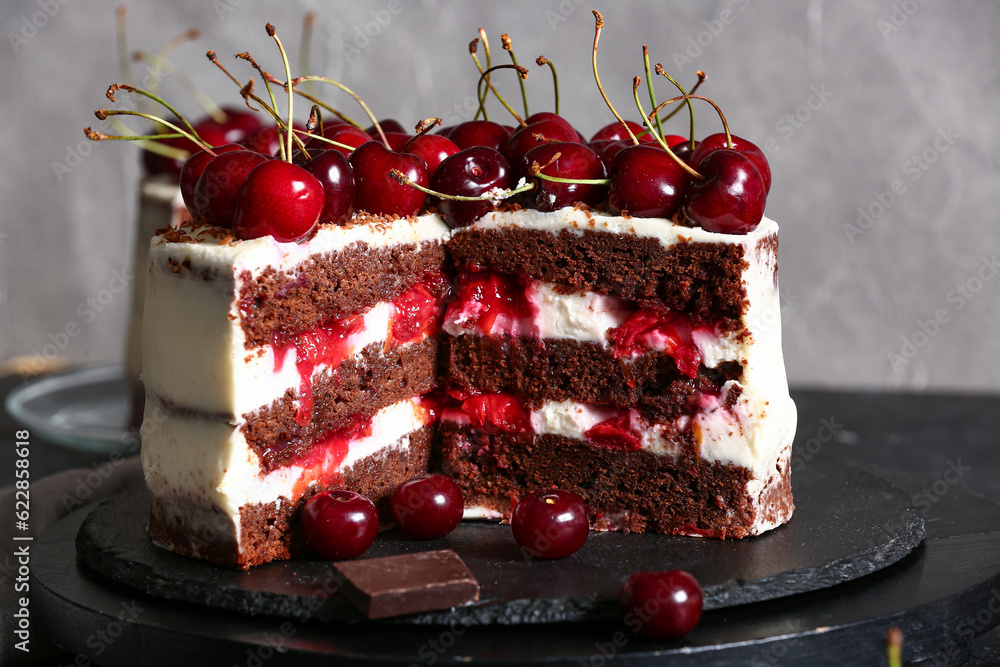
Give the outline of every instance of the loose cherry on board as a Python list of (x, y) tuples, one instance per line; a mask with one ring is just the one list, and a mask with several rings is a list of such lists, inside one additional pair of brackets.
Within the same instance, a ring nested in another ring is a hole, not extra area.
[[(430, 183), (431, 189), (443, 194), (465, 196), (478, 196), (495, 188), (509, 188), (511, 184), (510, 168), (508, 162), (500, 152), (485, 146), (475, 146), (460, 151), (444, 159), (438, 167)], [(467, 226), (490, 211), (495, 210), (491, 201), (463, 201), (434, 197), (432, 201), (448, 225), (453, 228)]]
[(671, 570), (662, 572), (640, 572), (633, 575), (624, 584), (621, 594), (621, 603), (625, 624), (640, 636), (655, 640), (674, 640), (686, 636), (697, 626), (702, 614), (703, 596), (700, 584), (690, 573), (682, 570)]
[(746, 155), (730, 149), (719, 149), (710, 153), (696, 165), (697, 171), (703, 176), (703, 180), (695, 179), (689, 188), (683, 209), (686, 216), (693, 222), (707, 231), (731, 234), (745, 234), (755, 229), (762, 219), (766, 201), (766, 190), (761, 177), (753, 162)]
[(279, 242), (295, 242), (307, 237), (315, 228), (323, 211), (326, 200), (323, 184), (302, 167), (279, 160), (268, 160), (251, 171), (240, 193), (233, 222), (233, 232), (238, 239), (251, 239), (269, 235)]
[(397, 169), (407, 178), (420, 186), (427, 187), (429, 182), (427, 168), (422, 158), (414, 155), (397, 153), (389, 150), (380, 141), (370, 141), (355, 149), (351, 154), (349, 161), (354, 170), (355, 180), (355, 209), (377, 214), (406, 216), (418, 214), (427, 196), (416, 188), (399, 183), (390, 174), (391, 169)]
[(641, 144), (621, 149), (614, 158), (612, 182), (608, 198), (609, 211), (616, 215), (625, 210), (633, 217), (671, 218), (681, 207), (691, 176), (682, 168), (659, 146)]
[(461, 521), (464, 510), (464, 500), (458, 485), (449, 477), (439, 474), (428, 474), (412, 478), (397, 486), (391, 497), (390, 510), (396, 525), (406, 534), (417, 539), (437, 539), (449, 533), (457, 527)]
[(556, 489), (533, 491), (519, 499), (511, 514), (511, 527), (515, 540), (525, 554), (533, 558), (550, 559), (566, 557), (577, 551), (585, 542), (589, 534), (588, 510), (582, 499), (572, 492)]
[(374, 503), (364, 496), (347, 490), (333, 490), (319, 493), (308, 500), (303, 509), (301, 517), (302, 528), (309, 546), (314, 552), (325, 558), (339, 560), (350, 559), (361, 555), (371, 547), (377, 537), (379, 528), (379, 519)]

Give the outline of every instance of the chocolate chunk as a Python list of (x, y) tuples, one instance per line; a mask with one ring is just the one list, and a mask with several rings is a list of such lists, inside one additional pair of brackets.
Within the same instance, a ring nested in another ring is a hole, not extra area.
[(340, 562), (335, 566), (347, 579), (340, 591), (350, 602), (372, 619), (450, 608), (477, 601), (479, 597), (478, 582), (458, 555), (452, 550), (437, 550), (389, 557)]

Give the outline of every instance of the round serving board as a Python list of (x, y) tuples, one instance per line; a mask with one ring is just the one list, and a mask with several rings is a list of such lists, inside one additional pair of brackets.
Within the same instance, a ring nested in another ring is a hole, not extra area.
[[(619, 592), (627, 576), (642, 570), (688, 569), (703, 585), (706, 610), (758, 602), (833, 586), (874, 572), (905, 557), (924, 537), (924, 521), (910, 505), (906, 494), (885, 480), (856, 469), (816, 459), (794, 476), (795, 516), (789, 524), (758, 537), (741, 540), (719, 540), (646, 534), (592, 533), (582, 549), (564, 560), (527, 560), (515, 544), (508, 526), (482, 522), (466, 522), (440, 541), (413, 541), (396, 529), (383, 533), (363, 559), (444, 548), (456, 551), (480, 582), (481, 602), (445, 611), (406, 616), (388, 621), (399, 624), (518, 624), (619, 619)], [(145, 531), (150, 502), (144, 490), (135, 490), (101, 504), (86, 517), (75, 541), (80, 562), (116, 582), (152, 596), (248, 614), (333, 621), (356, 621), (362, 618), (337, 592), (331, 562), (312, 557), (272, 563), (243, 572), (176, 555), (152, 544)]]

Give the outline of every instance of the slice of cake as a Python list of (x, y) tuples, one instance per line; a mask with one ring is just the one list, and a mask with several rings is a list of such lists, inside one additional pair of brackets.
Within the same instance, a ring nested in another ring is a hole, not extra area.
[(445, 314), (446, 386), (453, 403), (442, 412), (440, 466), (465, 489), (468, 516), (508, 517), (511, 505), (526, 490), (553, 487), (576, 492), (587, 502), (593, 528), (720, 537), (753, 536), (788, 521), (792, 513), (789, 461), (796, 413), (788, 394), (781, 350), (777, 280), (777, 225), (768, 219), (744, 236), (714, 233), (661, 219), (616, 217), (574, 207), (550, 213), (528, 210), (493, 213), (454, 233), (448, 248), (458, 269), (455, 298)]
[(361, 214), (346, 226), (323, 225), (303, 243), (278, 243), (270, 236), (239, 242), (223, 228), (188, 223), (154, 238), (150, 250), (143, 335), (143, 379), (147, 393), (142, 453), (145, 476), (153, 500), (149, 531), (155, 542), (173, 551), (243, 568), (288, 556), (300, 549), (293, 526), (302, 504), (314, 493), (329, 488), (349, 488), (371, 497), (384, 512), (390, 491), (400, 482), (427, 470), (435, 413), (420, 397), (435, 388), (441, 300), (449, 288), (441, 272), (447, 228), (436, 215), (392, 219)]

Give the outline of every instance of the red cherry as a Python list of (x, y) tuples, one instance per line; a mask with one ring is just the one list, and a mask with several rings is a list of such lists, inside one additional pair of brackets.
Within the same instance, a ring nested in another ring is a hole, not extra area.
[[(522, 159), (520, 173), (529, 174), (532, 163), (538, 163), (541, 167), (541, 174), (570, 179), (603, 179), (607, 175), (604, 165), (596, 153), (586, 145), (570, 142), (554, 142), (537, 146), (526, 153)], [(550, 212), (580, 202), (590, 205), (596, 204), (604, 199), (607, 189), (605, 185), (554, 182), (536, 178), (536, 189), (527, 195), (530, 199), (531, 205), (541, 211)], [(552, 160), (558, 154), (558, 159)]]
[[(502, 154), (491, 148), (483, 146), (475, 146), (457, 152), (442, 161), (431, 180), (430, 189), (445, 194), (463, 196), (477, 196), (496, 188), (509, 188), (511, 184), (510, 167)], [(432, 197), (432, 201), (448, 225), (453, 228), (467, 226), (495, 208), (491, 201), (460, 201), (444, 198)]]
[(529, 125), (541, 121), (549, 121), (562, 126), (568, 131), (574, 134), (579, 140), (578, 143), (584, 143), (584, 140), (578, 138), (581, 136), (571, 123), (563, 117), (553, 112), (544, 111), (532, 114), (525, 119), (525, 123)]
[[(384, 134), (395, 133), (407, 133), (407, 131), (400, 122), (394, 119), (385, 119), (379, 120), (379, 124)], [(370, 137), (378, 139), (380, 138), (377, 130), (374, 125), (373, 125), (365, 129), (365, 131)]]
[[(617, 120), (601, 128), (591, 137), (591, 141), (602, 140), (629, 140), (631, 143), (631, 138), (623, 126)], [(626, 120), (625, 122), (636, 136), (647, 133), (647, 129), (641, 124), (634, 121)]]
[[(762, 178), (766, 195), (771, 187), (771, 171), (767, 158), (761, 149), (751, 142), (731, 134), (733, 145), (732, 149), (744, 155), (751, 160)], [(689, 161), (691, 165), (698, 164), (710, 153), (720, 149), (729, 149), (724, 132), (705, 137), (699, 142)]]
[(394, 151), (399, 152), (402, 148), (414, 135), (402, 132), (386, 132), (386, 138), (389, 143), (389, 147)]
[(311, 151), (312, 159), (301, 165), (320, 182), (324, 191), (324, 208), (319, 220), (321, 224), (343, 225), (350, 221), (353, 210), (354, 194), (355, 187), (353, 171), (346, 156), (342, 152), (334, 150), (319, 151)]
[[(354, 148), (372, 141), (371, 137), (362, 130), (346, 124), (325, 127), (323, 137)], [(316, 139), (310, 139), (305, 145), (308, 150), (336, 150), (341, 152), (347, 157), (353, 152)]]
[(375, 505), (366, 497), (348, 490), (332, 490), (316, 494), (306, 502), (301, 515), (301, 521), (306, 540), (311, 549), (324, 558), (340, 560), (354, 558), (361, 555), (371, 547), (378, 535), (379, 520)]
[[(668, 143), (675, 155), (676, 155), (687, 163), (691, 165), (691, 158), (693, 151), (691, 147), (691, 143), (689, 139), (683, 139), (683, 140), (675, 144)], [(699, 144), (695, 141), (695, 147)]]
[(702, 614), (703, 598), (702, 589), (694, 576), (684, 570), (671, 570), (662, 572), (640, 572), (633, 575), (624, 584), (621, 595), (622, 610), (627, 624), (639, 623), (638, 635), (655, 640), (675, 640), (687, 635), (697, 626)]
[(459, 152), (460, 148), (452, 141), (446, 137), (438, 134), (424, 134), (413, 138), (400, 150), (404, 152), (419, 156), (424, 160), (427, 166), (429, 177), (432, 178), (441, 162), (449, 156)]
[(682, 168), (659, 146), (641, 144), (621, 149), (614, 159), (612, 182), (608, 198), (608, 210), (616, 216), (626, 209), (632, 217), (645, 217), (670, 218), (680, 209), (687, 186), (692, 177)]
[(246, 150), (244, 146), (234, 143), (213, 147), (214, 155), (203, 150), (193, 154), (185, 162), (180, 173), (179, 184), (183, 200), (194, 218), (199, 220), (204, 213), (197, 207), (197, 199), (195, 195), (195, 188), (199, 179), (210, 161), (219, 154), (240, 150)]
[(194, 188), (194, 210), (199, 211), (204, 222), (226, 228), (232, 227), (234, 218), (242, 187), (253, 170), (263, 163), (270, 161), (267, 156), (247, 150), (221, 153), (208, 162)]
[(624, 149), (634, 145), (630, 139), (622, 140), (608, 140), (603, 146), (598, 154), (608, 173), (612, 173), (614, 166), (614, 160), (618, 153)]
[(486, 146), (498, 150), (502, 148), (511, 135), (510, 130), (492, 121), (481, 120), (465, 121), (453, 129), (447, 137), (461, 149), (465, 149), (474, 146)]
[(391, 497), (390, 510), (396, 525), (405, 533), (411, 537), (427, 540), (440, 538), (454, 530), (460, 524), (464, 510), (464, 500), (458, 485), (450, 478), (440, 474), (427, 474), (410, 479), (396, 487)]
[(355, 175), (355, 209), (377, 214), (406, 216), (415, 215), (419, 212), (426, 198), (424, 193), (408, 185), (401, 184), (391, 177), (390, 172), (395, 167), (414, 183), (427, 188), (429, 182), (426, 164), (419, 156), (392, 152), (380, 142), (370, 141), (353, 150), (349, 160)]
[(728, 149), (717, 149), (701, 160), (695, 168), (705, 179), (695, 180), (690, 187), (684, 207), (684, 213), (691, 221), (708, 231), (729, 234), (744, 234), (754, 230), (763, 218), (763, 213), (766, 203), (766, 190), (762, 179), (753, 162), (744, 154)]
[(313, 231), (324, 209), (325, 201), (324, 189), (320, 181), (302, 167), (279, 160), (269, 160), (261, 164), (250, 173), (240, 193), (233, 223), (234, 234), (240, 239), (252, 239), (269, 235), (279, 242), (291, 242), (303, 239)]
[(552, 559), (566, 557), (576, 552), (585, 542), (589, 534), (589, 525), (586, 505), (580, 497), (572, 492), (557, 489), (535, 490), (519, 499), (511, 514), (511, 527), (515, 540), (525, 554), (531, 557), (543, 559)]
[[(564, 121), (560, 122), (550, 119), (540, 121), (522, 127), (514, 132), (504, 145), (502, 152), (512, 166), (517, 166), (521, 164), (521, 160), (528, 151), (542, 144), (553, 142), (567, 142), (578, 143), (578, 134)], [(515, 179), (528, 174), (515, 174)]]
[(524, 285), (520, 283), (516, 277), (496, 272), (487, 271), (475, 273), (463, 272), (456, 277), (456, 299), (449, 305), (444, 320), (451, 322), (462, 321), (464, 328), (477, 330), (481, 335), (490, 335), (497, 320), (508, 324), (529, 321), (532, 315), (532, 307), (525, 295)]
[(468, 416), (473, 426), (482, 431), (489, 433), (522, 433), (531, 431), (530, 412), (525, 404), (519, 399), (511, 394), (501, 393), (479, 394), (468, 398), (463, 401), (461, 408)]

